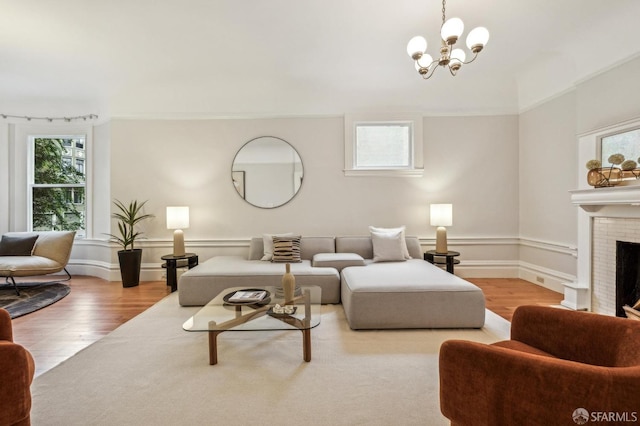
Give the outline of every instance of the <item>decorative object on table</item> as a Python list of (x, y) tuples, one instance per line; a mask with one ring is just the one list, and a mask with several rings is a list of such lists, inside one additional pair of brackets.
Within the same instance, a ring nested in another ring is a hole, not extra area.
[(142, 249), (135, 249), (135, 241), (141, 237), (142, 232), (135, 230), (136, 227), (141, 221), (155, 217), (151, 214), (142, 214), (142, 210), (147, 201), (140, 203), (134, 200), (127, 205), (118, 200), (114, 200), (114, 204), (119, 211), (112, 214), (112, 217), (118, 220), (118, 225), (119, 235), (111, 234), (106, 234), (111, 237), (110, 241), (117, 243), (123, 248), (118, 253), (123, 287), (133, 287), (139, 285), (139, 280), (141, 265)]
[(295, 288), (295, 276), (291, 272), (289, 263), (286, 263), (285, 266), (286, 271), (282, 278), (282, 287), (284, 292), (284, 296), (285, 304), (292, 304), (294, 296)]
[(185, 206), (168, 206), (166, 209), (166, 215), (167, 229), (174, 229), (173, 240), (173, 256), (183, 256), (185, 253), (184, 234), (182, 230), (189, 228), (189, 207)]
[(446, 226), (452, 226), (452, 204), (430, 204), (430, 224), (437, 227), (436, 236), (436, 243), (435, 252), (445, 254), (448, 252)]
[[(252, 306), (250, 305), (263, 306), (269, 304), (271, 301), (271, 293), (270, 291), (258, 288), (248, 288), (228, 293), (223, 296), (223, 302), (232, 305), (245, 305)], [(249, 294), (253, 292), (257, 296), (252, 298), (248, 297), (243, 298), (243, 293)], [(258, 293), (262, 293), (263, 294), (257, 295)]]
[(611, 187), (619, 184), (623, 181), (640, 179), (640, 170), (638, 167), (639, 157), (638, 162), (631, 160), (626, 160), (623, 154), (613, 154), (608, 157), (609, 167), (603, 167), (600, 160), (594, 159), (587, 162), (586, 166), (588, 170), (587, 177), (588, 184), (596, 188), (605, 187)]
[(411, 39), (407, 46), (407, 53), (415, 62), (416, 69), (423, 79), (429, 79), (433, 74), (437, 66), (448, 67), (450, 73), (454, 76), (461, 67), (474, 61), (487, 43), (489, 39), (489, 33), (487, 29), (483, 27), (477, 27), (470, 31), (466, 40), (466, 44), (469, 49), (474, 55), (472, 59), (465, 62), (466, 58), (466, 53), (461, 48), (453, 49), (455, 44), (464, 31), (464, 25), (462, 20), (456, 17), (446, 20), (445, 11), (446, 0), (442, 0), (442, 16), (440, 57), (434, 60), (431, 55), (426, 53), (427, 47), (427, 40), (421, 36), (416, 36)]
[(276, 304), (267, 311), (267, 314), (271, 316), (277, 317), (288, 316), (292, 315), (296, 312), (297, 308), (296, 306), (288, 305), (280, 306), (282, 305)]
[(234, 303), (253, 303), (258, 302), (262, 300), (267, 296), (268, 292), (264, 290), (256, 289), (251, 289), (249, 290), (245, 290), (237, 291), (229, 298), (229, 302)]

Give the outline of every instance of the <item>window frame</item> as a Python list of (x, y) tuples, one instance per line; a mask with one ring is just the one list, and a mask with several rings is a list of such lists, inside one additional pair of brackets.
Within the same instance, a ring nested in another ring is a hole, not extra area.
[[(26, 205), (27, 229), (33, 233), (33, 192), (34, 188), (82, 188), (84, 191), (84, 233), (76, 233), (76, 238), (84, 239), (89, 238), (89, 234), (91, 213), (91, 199), (89, 191), (90, 186), (91, 154), (90, 149), (91, 145), (90, 140), (90, 134), (83, 132), (63, 133), (53, 131), (49, 132), (27, 133), (27, 171), (26, 182), (27, 186), (26, 197)], [(84, 183), (80, 184), (35, 184), (35, 143), (36, 139), (76, 139), (81, 137), (84, 141)]]
[[(381, 113), (379, 114), (351, 114), (345, 115), (345, 134), (344, 138), (345, 157), (344, 170), (345, 176), (384, 176), (407, 177), (422, 177), (424, 172), (422, 116), (418, 114), (395, 113)], [(409, 166), (396, 166), (360, 167), (356, 166), (357, 152), (357, 127), (369, 125), (375, 126), (394, 125), (409, 125), (410, 133)]]

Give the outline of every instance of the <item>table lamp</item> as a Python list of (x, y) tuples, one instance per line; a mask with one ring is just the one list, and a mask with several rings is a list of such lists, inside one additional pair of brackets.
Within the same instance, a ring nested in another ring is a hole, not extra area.
[(444, 254), (448, 253), (446, 229), (445, 226), (452, 226), (452, 204), (430, 204), (430, 224), (437, 227), (436, 236), (436, 247), (435, 249), (436, 253)]
[(189, 207), (183, 206), (172, 206), (167, 208), (167, 229), (174, 229), (173, 240), (173, 256), (182, 256), (185, 254), (184, 235), (182, 229), (185, 229), (189, 227)]

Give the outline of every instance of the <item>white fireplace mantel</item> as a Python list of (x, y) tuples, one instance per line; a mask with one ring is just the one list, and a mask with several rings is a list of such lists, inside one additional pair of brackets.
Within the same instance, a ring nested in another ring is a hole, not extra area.
[(577, 224), (578, 228), (578, 250), (577, 281), (572, 283), (564, 283), (564, 298), (562, 305), (569, 308), (579, 310), (592, 310), (592, 298), (593, 283), (592, 270), (593, 230), (592, 225), (594, 218), (602, 217), (607, 218), (640, 218), (640, 186), (634, 181), (628, 185), (600, 188), (577, 189), (569, 191), (572, 204), (581, 208), (578, 212)]
[(571, 197), (571, 201), (574, 205), (578, 205), (586, 211), (591, 212), (597, 211), (604, 206), (626, 205), (631, 206), (640, 206), (640, 185), (629, 185), (627, 186), (618, 186), (602, 188), (579, 189), (570, 191)]

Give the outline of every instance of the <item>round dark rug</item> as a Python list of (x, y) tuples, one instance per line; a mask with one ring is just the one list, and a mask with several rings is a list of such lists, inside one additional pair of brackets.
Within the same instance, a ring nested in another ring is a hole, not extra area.
[(60, 283), (18, 283), (18, 287), (20, 292), (20, 296), (17, 295), (12, 285), (0, 285), (0, 308), (5, 308), (13, 319), (30, 313), (55, 303), (70, 293), (70, 286)]

